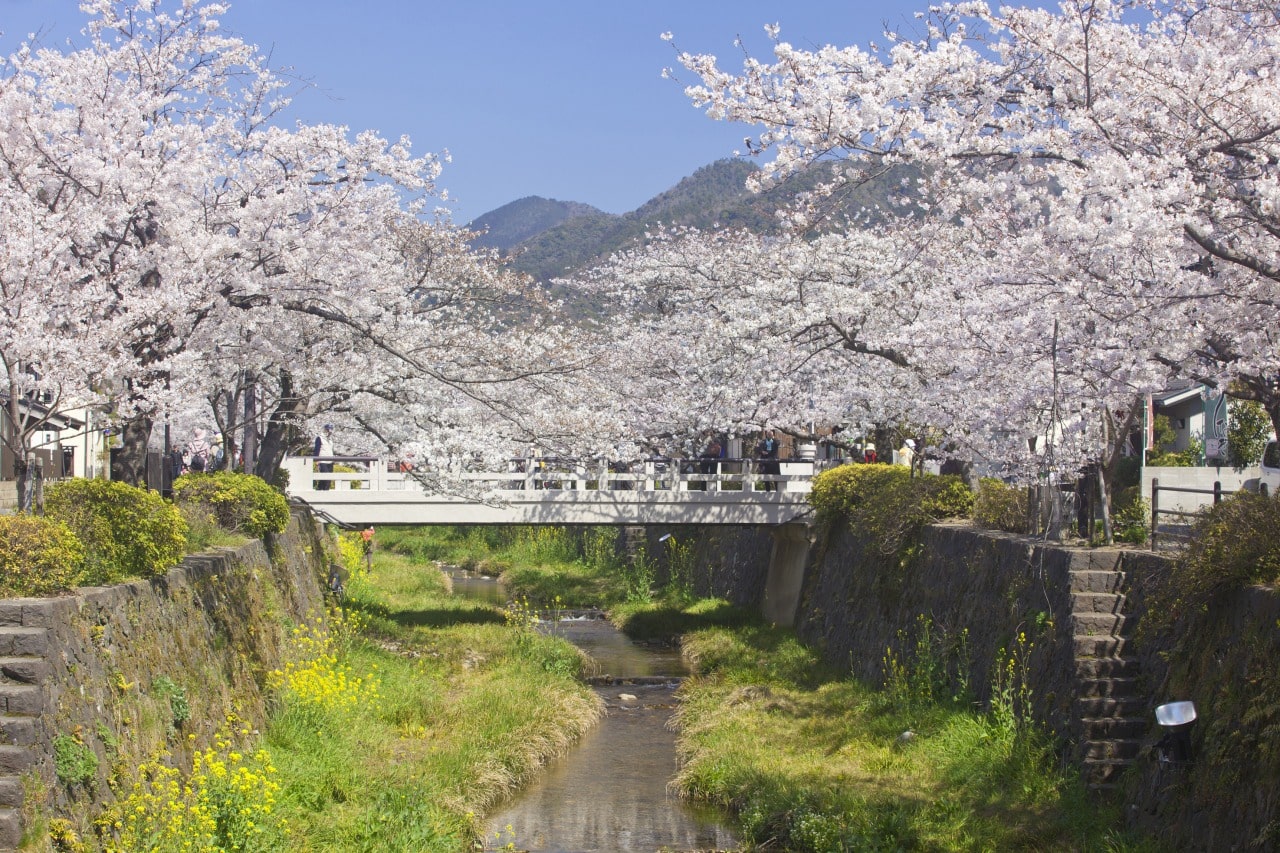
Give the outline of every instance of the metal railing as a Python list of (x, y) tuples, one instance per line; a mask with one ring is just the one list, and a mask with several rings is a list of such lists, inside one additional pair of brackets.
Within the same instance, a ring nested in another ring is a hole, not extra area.
[(1194, 520), (1201, 516), (1202, 510), (1198, 509), (1192, 511), (1161, 508), (1159, 498), (1160, 492), (1191, 494), (1213, 495), (1212, 505), (1220, 504), (1224, 495), (1220, 481), (1214, 481), (1212, 489), (1202, 489), (1183, 487), (1159, 486), (1159, 479), (1153, 479), (1151, 495), (1151, 522), (1150, 549), (1156, 551), (1159, 537), (1188, 541), (1192, 538), (1189, 532), (1185, 533), (1171, 530), (1160, 531), (1160, 519), (1162, 515)]

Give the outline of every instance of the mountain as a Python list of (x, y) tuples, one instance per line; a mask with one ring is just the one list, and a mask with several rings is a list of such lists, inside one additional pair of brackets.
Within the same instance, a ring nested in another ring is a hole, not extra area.
[(496, 249), (505, 252), (521, 242), (557, 226), (566, 221), (574, 218), (594, 215), (607, 215), (592, 206), (576, 202), (566, 202), (534, 196), (529, 196), (512, 202), (482, 215), (467, 226), (471, 230), (484, 232), (474, 241), (477, 245)]
[[(498, 247), (511, 261), (511, 266), (545, 283), (598, 264), (615, 252), (639, 244), (646, 233), (660, 226), (681, 226), (709, 230), (722, 227), (741, 228), (761, 234), (775, 233), (779, 227), (774, 213), (800, 194), (811, 190), (820, 182), (830, 180), (835, 163), (820, 163), (761, 193), (751, 193), (744, 184), (760, 167), (743, 159), (726, 159), (707, 165), (631, 212), (620, 215), (606, 213), (587, 205), (528, 196), (475, 219), (470, 228), (488, 225), (490, 233), (476, 241), (481, 245)], [(839, 214), (854, 214), (884, 205), (888, 199), (901, 194), (906, 175), (899, 171), (871, 176), (847, 189), (832, 203)]]

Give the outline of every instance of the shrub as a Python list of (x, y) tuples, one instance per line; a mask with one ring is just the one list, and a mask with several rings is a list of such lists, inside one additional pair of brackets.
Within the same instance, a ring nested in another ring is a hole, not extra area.
[(131, 576), (149, 577), (161, 574), (179, 562), (185, 551), (187, 526), (177, 509), (155, 493), (115, 481), (76, 479), (55, 484), (47, 490), (46, 512), (49, 517), (65, 523), (84, 545), (86, 552), (85, 568), (80, 579), (85, 584), (112, 583)]
[(1115, 498), (1115, 505), (1112, 514), (1113, 537), (1117, 541), (1141, 545), (1146, 542), (1150, 519), (1150, 507), (1141, 494), (1138, 486), (1132, 486), (1119, 491)]
[(72, 588), (83, 569), (85, 558), (84, 547), (67, 526), (55, 520), (22, 514), (0, 517), (0, 596), (43, 596)]
[(289, 519), (289, 508), (285, 497), (257, 476), (227, 471), (220, 471), (209, 474), (185, 475), (176, 479), (173, 486), (175, 502), (202, 514), (212, 515), (223, 528), (256, 537), (284, 531)]
[(976, 525), (985, 529), (1000, 530), (1013, 533), (1027, 533), (1027, 510), (1025, 493), (1021, 489), (1010, 486), (995, 478), (982, 478), (979, 482), (978, 492), (974, 504), (973, 518)]
[(1196, 605), (1206, 603), (1219, 593), (1242, 588), (1251, 584), (1272, 584), (1280, 582), (1280, 495), (1270, 497), (1244, 492), (1240, 492), (1208, 510), (1194, 525), (1193, 538), (1186, 552), (1174, 568), (1170, 585), (1184, 601)]
[(913, 477), (907, 467), (882, 464), (848, 464), (824, 471), (814, 479), (810, 500), (817, 510), (819, 517), (829, 522), (839, 519), (846, 519), (852, 528), (869, 536), (881, 552), (887, 555), (900, 553), (925, 524), (941, 518), (967, 514), (972, 505), (972, 494), (958, 477), (926, 474)]

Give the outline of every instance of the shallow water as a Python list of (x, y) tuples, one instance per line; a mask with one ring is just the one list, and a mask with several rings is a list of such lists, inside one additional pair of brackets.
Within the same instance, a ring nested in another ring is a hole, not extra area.
[[(667, 792), (666, 783), (676, 773), (675, 734), (665, 727), (674, 706), (673, 685), (619, 685), (597, 688), (608, 704), (607, 716), (567, 755), (550, 765), (535, 782), (487, 820), (491, 851), (513, 840), (517, 849), (547, 853), (610, 851), (614, 853), (649, 853), (660, 850), (726, 850), (738, 845), (732, 833), (720, 826), (714, 810), (692, 806)], [(632, 700), (621, 699), (622, 694), (636, 697)]]
[(506, 605), (508, 599), (505, 589), (496, 578), (483, 576), (467, 572), (455, 567), (446, 566), (442, 569), (450, 578), (454, 595), (473, 601), (500, 606)]
[[(540, 629), (563, 637), (588, 653), (595, 662), (595, 676), (610, 676), (613, 683), (595, 688), (606, 704), (606, 715), (569, 754), (552, 763), (536, 780), (487, 819), (487, 850), (499, 850), (509, 843), (531, 853), (652, 853), (656, 851), (728, 850), (737, 848), (736, 837), (719, 822), (723, 818), (714, 809), (693, 805), (667, 793), (667, 784), (677, 771), (674, 734), (666, 725), (675, 707), (674, 691), (687, 670), (676, 649), (637, 645), (603, 619), (571, 618), (541, 622)], [(498, 583), (453, 570), (454, 594), (492, 604), (504, 604), (507, 596)], [(643, 678), (644, 684), (625, 683), (627, 678)]]

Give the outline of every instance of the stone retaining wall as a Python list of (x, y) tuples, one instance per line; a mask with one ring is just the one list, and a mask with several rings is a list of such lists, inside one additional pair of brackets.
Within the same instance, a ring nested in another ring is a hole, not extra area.
[[(279, 666), (281, 646), (289, 625), (324, 615), (323, 582), (329, 554), (322, 534), (309, 517), (295, 515), (285, 533), (260, 542), (191, 557), (163, 577), (104, 588), (81, 589), (78, 594), (52, 599), (13, 599), (0, 602), (0, 720), (7, 744), (0, 746), (0, 848), (15, 848), (23, 821), (68, 815), (82, 836), (92, 832), (88, 816), (109, 796), (108, 779), (117, 771), (130, 769), (165, 750), (188, 767), (192, 748), (207, 746), (232, 714), (244, 726), (255, 730), (265, 722), (264, 684), (267, 673)], [(70, 784), (56, 778), (54, 744), (60, 740), (97, 757), (97, 770), (93, 778)], [(171, 697), (180, 692), (191, 715), (183, 720)]]
[[(796, 621), (797, 633), (834, 664), (873, 684), (882, 683), (886, 648), (902, 654), (914, 641), (920, 615), (929, 618), (935, 637), (967, 664), (967, 683), (981, 701), (989, 697), (993, 664), (1022, 632), (1032, 644), (1028, 672), (1036, 719), (1057, 735), (1065, 756), (1086, 772), (1090, 762), (1108, 758), (1123, 769), (1102, 785), (1124, 801), (1128, 822), (1177, 850), (1280, 850), (1280, 591), (1270, 586), (1239, 590), (1202, 606), (1187, 607), (1176, 621), (1148, 616), (1151, 591), (1167, 585), (1173, 558), (1144, 551), (1063, 547), (956, 523), (927, 527), (915, 559), (887, 557), (846, 528), (818, 531), (806, 570)], [(743, 604), (759, 606), (760, 569), (770, 544), (757, 538), (737, 541), (733, 532), (708, 529), (706, 541), (693, 547), (700, 553), (745, 555), (731, 563), (754, 568), (727, 573), (716, 562), (715, 577), (699, 578), (700, 589), (731, 581), (719, 594)], [(1177, 700), (1194, 700), (1200, 717), (1191, 735), (1196, 763), (1183, 769), (1161, 765), (1155, 745), (1163, 733), (1154, 720), (1154, 706)]]

